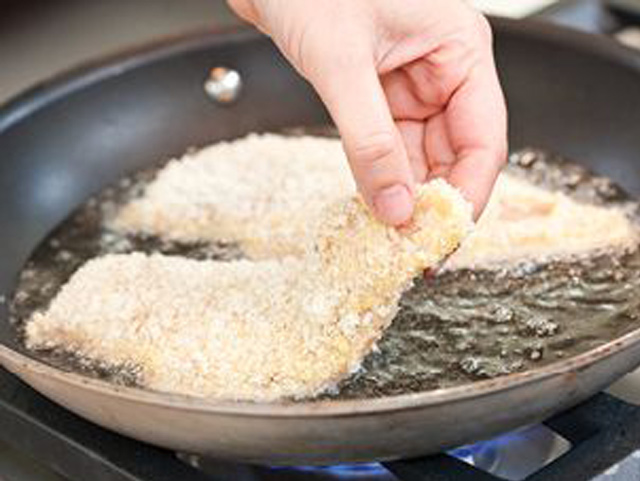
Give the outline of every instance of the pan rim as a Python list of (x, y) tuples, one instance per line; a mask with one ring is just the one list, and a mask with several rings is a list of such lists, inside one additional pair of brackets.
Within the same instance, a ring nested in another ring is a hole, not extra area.
[[(209, 48), (216, 45), (234, 43), (265, 38), (263, 34), (248, 25), (238, 25), (219, 28), (191, 30), (185, 33), (170, 35), (115, 51), (88, 61), (81, 62), (72, 67), (60, 71), (28, 87), (14, 96), (0, 103), (0, 135), (29, 115), (68, 94), (77, 92), (95, 83), (124, 73), (136, 67), (164, 59), (186, 51)], [(523, 19), (512, 19), (503, 17), (489, 16), (492, 26), (508, 33), (517, 31), (521, 35), (525, 35), (547, 43), (556, 43), (560, 42), (573, 49), (615, 61), (621, 65), (640, 73), (640, 56), (637, 51), (608, 37), (591, 34), (535, 18)]]
[[(554, 362), (546, 366), (489, 380), (476, 382), (448, 388), (376, 398), (344, 400), (261, 403), (241, 401), (208, 399), (179, 394), (152, 391), (141, 388), (120, 386), (101, 380), (62, 370), (0, 344), (0, 362), (14, 372), (18, 366), (33, 374), (48, 376), (62, 383), (135, 402), (208, 413), (255, 417), (262, 416), (287, 418), (306, 417), (332, 417), (369, 415), (381, 412), (405, 411), (486, 396), (500, 390), (509, 390), (556, 376), (571, 375), (632, 346), (640, 340), (640, 326), (625, 335), (569, 359)], [(191, 50), (207, 48), (223, 43), (238, 42), (261, 38), (258, 33), (247, 27), (234, 27), (226, 29), (196, 31), (170, 37), (83, 64), (79, 67), (65, 71), (37, 84), (0, 107), (0, 135), (33, 113), (68, 94), (79, 91), (97, 82), (123, 73), (133, 68)], [(516, 20), (493, 18), (491, 22), (505, 32), (516, 31), (520, 34), (538, 39), (547, 43), (560, 43), (570, 48), (616, 62), (640, 75), (640, 57), (632, 50), (604, 37), (599, 37), (550, 24), (539, 20)]]
[(76, 93), (96, 83), (125, 73), (135, 68), (159, 61), (185, 52), (214, 47), (219, 44), (230, 44), (261, 39), (263, 35), (251, 27), (242, 25), (208, 29), (196, 29), (183, 33), (160, 37), (150, 42), (142, 42), (95, 58), (80, 62), (68, 68), (59, 71), (27, 87), (12, 97), (0, 103), (0, 135), (30, 115), (69, 94)]

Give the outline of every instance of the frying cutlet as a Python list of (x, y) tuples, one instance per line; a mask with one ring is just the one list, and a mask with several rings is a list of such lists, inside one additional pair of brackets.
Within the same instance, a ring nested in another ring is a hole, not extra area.
[[(156, 235), (164, 239), (191, 242), (238, 242), (248, 258), (260, 259), (302, 256), (313, 226), (325, 205), (355, 191), (340, 140), (311, 137), (292, 138), (274, 134), (251, 135), (245, 138), (216, 144), (169, 163), (145, 189), (141, 196), (127, 204), (114, 218), (111, 225), (115, 230)], [(446, 268), (500, 268), (515, 266), (524, 261), (543, 262), (554, 259), (586, 255), (605, 249), (624, 250), (637, 244), (637, 227), (623, 209), (579, 202), (565, 193), (541, 187), (507, 169), (499, 178), (488, 206), (474, 231), (447, 263)]]
[(473, 232), (450, 258), (445, 267), (449, 269), (464, 268), (502, 268), (517, 265), (523, 261), (543, 262), (556, 259), (577, 258), (605, 250), (620, 252), (636, 247), (638, 242), (638, 225), (631, 218), (625, 206), (604, 206), (580, 202), (561, 191), (554, 191), (535, 185), (524, 178), (503, 172), (497, 181), (488, 205)]
[(110, 222), (112, 228), (118, 231), (149, 234), (169, 240), (187, 242), (237, 242), (249, 258), (260, 259), (302, 254), (313, 223), (308, 219), (315, 219), (326, 204), (356, 192), (340, 141), (334, 139), (315, 137), (288, 137), (272, 134), (252, 135), (230, 142), (220, 142), (170, 162), (158, 172), (156, 177), (144, 190), (141, 196), (127, 204)]
[(110, 255), (89, 261), (73, 275), (45, 312), (35, 314), (26, 327), (27, 345), (33, 349), (61, 349), (101, 363), (132, 365), (138, 369), (141, 385), (156, 390), (225, 399), (264, 401), (312, 396), (329, 388), (356, 369), (394, 317), (401, 294), (423, 270), (436, 265), (457, 247), (472, 227), (472, 209), (457, 190), (440, 179), (419, 188), (413, 223), (400, 231), (377, 223), (359, 197), (351, 195), (324, 208), (302, 257), (281, 260), (216, 262), (146, 254)]

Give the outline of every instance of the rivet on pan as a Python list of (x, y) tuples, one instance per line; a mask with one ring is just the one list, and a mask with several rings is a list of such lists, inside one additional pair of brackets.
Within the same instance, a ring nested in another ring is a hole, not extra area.
[(209, 73), (209, 75), (204, 85), (205, 93), (214, 101), (221, 104), (228, 104), (234, 102), (238, 98), (242, 88), (242, 80), (240, 74), (235, 70), (223, 67), (214, 67)]

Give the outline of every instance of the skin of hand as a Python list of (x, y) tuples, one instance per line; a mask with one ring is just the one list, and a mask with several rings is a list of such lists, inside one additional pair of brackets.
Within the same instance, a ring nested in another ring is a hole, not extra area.
[(484, 17), (461, 0), (228, 0), (235, 12), (270, 36), (289, 61), (314, 87), (325, 104), (338, 128), (359, 190), (378, 218), (391, 225), (401, 225), (411, 220), (415, 186), (434, 177), (443, 177), (459, 188), (474, 205), (476, 217), (481, 214), (507, 154), (507, 114), (493, 56), (491, 28)]

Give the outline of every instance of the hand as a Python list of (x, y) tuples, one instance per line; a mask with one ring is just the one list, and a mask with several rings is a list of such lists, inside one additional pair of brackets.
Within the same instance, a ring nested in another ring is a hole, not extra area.
[(477, 217), (485, 206), (498, 173), (506, 158), (506, 110), (494, 63), (490, 27), (484, 17), (459, 0), (228, 0), (236, 12), (272, 37), (285, 56), (318, 92), (339, 129), (351, 168), (361, 193), (380, 220), (392, 225), (400, 225), (410, 220), (413, 210), (414, 185), (435, 177), (443, 177), (458, 187), (474, 205)]

